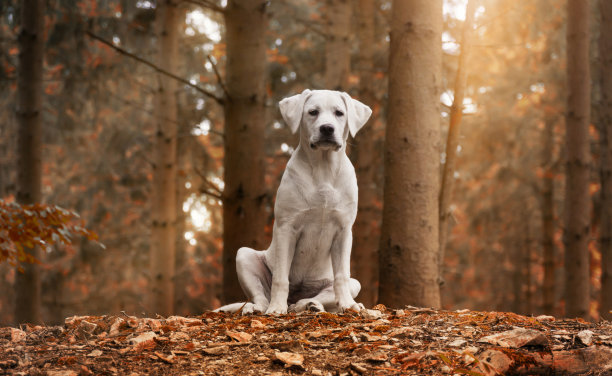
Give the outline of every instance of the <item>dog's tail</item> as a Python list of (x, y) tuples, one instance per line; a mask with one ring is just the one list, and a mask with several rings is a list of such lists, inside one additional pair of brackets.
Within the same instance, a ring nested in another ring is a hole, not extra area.
[(213, 312), (220, 312), (233, 313), (238, 311), (247, 303), (245, 302), (237, 302), (239, 303), (234, 303), (226, 305), (225, 305), (214, 310)]

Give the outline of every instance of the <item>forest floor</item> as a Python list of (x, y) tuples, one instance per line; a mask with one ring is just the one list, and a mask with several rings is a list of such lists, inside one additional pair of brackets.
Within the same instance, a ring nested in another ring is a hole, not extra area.
[(377, 309), (343, 314), (317, 313), (292, 314), (276, 316), (227, 314), (207, 312), (197, 317), (139, 318), (127, 315), (111, 316), (79, 316), (66, 318), (64, 326), (24, 326), (20, 328), (0, 328), (0, 375), (38, 375), (61, 376), (86, 375), (319, 375), (450, 375), (457, 374), (480, 375), (545, 374), (612, 375), (612, 326), (610, 322), (590, 323), (580, 320), (556, 319), (549, 316), (528, 317), (509, 313), (434, 310), (409, 307), (399, 310), (388, 310), (380, 304)]

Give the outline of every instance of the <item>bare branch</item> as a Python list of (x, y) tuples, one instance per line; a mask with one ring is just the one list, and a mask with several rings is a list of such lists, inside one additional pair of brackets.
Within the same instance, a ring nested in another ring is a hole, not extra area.
[(216, 193), (211, 192), (205, 189), (201, 189), (200, 192), (201, 193), (202, 193), (217, 199), (221, 201), (223, 201), (223, 197), (220, 195)]
[(118, 52), (148, 66), (158, 72), (176, 80), (194, 89), (204, 95), (215, 100), (219, 105), (224, 105), (225, 99), (199, 86), (194, 84), (189, 81), (163, 69), (147, 60), (127, 51), (124, 49), (119, 47), (88, 30), (84, 32), (90, 37), (112, 48)]
[[(221, 190), (206, 177), (206, 174), (199, 170), (198, 168), (194, 167), (194, 170), (197, 175), (201, 178), (203, 183), (207, 186), (213, 190), (220, 200), (222, 200), (223, 191)], [(205, 189), (200, 190), (204, 193), (212, 194), (209, 190)]]
[(216, 77), (219, 85), (220, 85), (225, 94), (226, 98), (231, 98), (222, 78), (217, 68), (216, 64), (212, 59), (211, 55), (206, 55), (208, 60), (211, 64)]

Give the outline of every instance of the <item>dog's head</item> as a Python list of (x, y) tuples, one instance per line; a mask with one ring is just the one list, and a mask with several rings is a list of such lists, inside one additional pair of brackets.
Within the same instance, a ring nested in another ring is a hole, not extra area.
[(300, 94), (283, 99), (279, 104), (280, 110), (283, 118), (294, 134), (300, 128), (302, 139), (312, 150), (340, 150), (346, 141), (349, 133), (354, 137), (367, 121), (372, 112), (369, 107), (354, 99), (344, 92), (325, 90), (310, 90), (306, 89)]

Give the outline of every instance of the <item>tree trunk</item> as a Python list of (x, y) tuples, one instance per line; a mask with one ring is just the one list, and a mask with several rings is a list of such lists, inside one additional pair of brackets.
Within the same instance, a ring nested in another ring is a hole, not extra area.
[(326, 15), (326, 19), (325, 70), (325, 81), (326, 89), (335, 90), (346, 91), (348, 86), (348, 77), (350, 70), (350, 49), (349, 40), (351, 28), (350, 26), (351, 14), (351, 2), (348, 0), (327, 0)]
[(589, 141), (588, 130), (590, 118), (590, 80), (589, 57), (589, 0), (568, 0), (567, 11), (568, 16), (567, 37), (567, 71), (568, 105), (566, 119), (566, 146), (567, 160), (566, 165), (565, 232), (564, 236), (565, 250), (565, 296), (566, 316), (588, 318), (590, 298), (589, 261), (588, 247), (590, 220), (590, 207), (591, 203), (589, 193), (590, 172), (589, 165)]
[(600, 130), (601, 136), (601, 149), (600, 166), (601, 188), (600, 237), (602, 275), (601, 296), (599, 310), (601, 319), (612, 320), (612, 188), (612, 3), (608, 1), (600, 1), (600, 12), (602, 17), (600, 31), (599, 51), (601, 62), (601, 86), (602, 96), (600, 108), (601, 120)]
[[(44, 17), (46, 4), (45, 0), (24, 0), (21, 5), (21, 17), (22, 25), (18, 39), (20, 50), (17, 84), (18, 88), (16, 117), (18, 121), (18, 156), (17, 201), (21, 204), (41, 203), (42, 195), (41, 187), (42, 169), (42, 103), (43, 93), (42, 82), (44, 55)], [(15, 321), (19, 323), (27, 322), (36, 323), (41, 323), (41, 287), (40, 268), (35, 264), (23, 264), (24, 273), (17, 273), (16, 284), (16, 294)], [(39, 260), (41, 255), (41, 251), (37, 248), (26, 250)]]
[(388, 118), (385, 145), (385, 178), (383, 220), (381, 240), (379, 302), (392, 307), (400, 307), (406, 305), (440, 307), (440, 294), (438, 282), (439, 232), (439, 152), (440, 132), (439, 96), (441, 65), (442, 0), (420, 0), (410, 1), (394, 0), (392, 8), (391, 41), (390, 45)]
[(533, 315), (533, 309), (532, 278), (531, 270), (532, 258), (531, 239), (529, 218), (523, 218), (524, 231), (523, 234), (524, 238), (522, 243), (520, 246), (522, 249), (522, 264), (521, 268), (523, 285), (521, 289), (522, 290), (521, 299), (523, 302), (522, 312), (518, 312), (525, 315)]
[[(355, 278), (360, 281), (362, 288), (357, 299), (367, 307), (374, 305), (377, 299), (378, 287), (378, 256), (380, 211), (376, 206), (377, 197), (376, 166), (376, 138), (373, 126), (374, 121), (370, 120), (368, 124), (361, 129), (354, 140), (354, 144), (351, 148), (351, 155), (355, 165), (358, 184), (358, 212), (353, 229), (354, 238), (353, 245), (353, 258)], [(359, 100), (374, 108), (377, 99), (372, 88), (374, 80), (375, 28), (376, 0), (359, 0), (357, 14), (359, 18), (357, 34), (359, 41), (358, 71), (360, 76), (359, 93)]]
[(467, 82), (467, 75), (466, 62), (469, 52), (473, 27), (474, 14), (476, 7), (476, 0), (468, 0), (466, 7), (466, 18), (463, 26), (461, 46), (461, 52), (459, 57), (454, 89), (454, 96), (450, 114), (449, 128), (446, 146), (446, 158), (442, 174), (442, 180), (440, 190), (440, 197), (439, 252), (440, 283), (443, 284), (443, 273), (444, 259), (448, 230), (448, 221), (450, 214), (450, 206), (452, 199), (459, 133), (459, 129), (462, 118), (463, 110), (464, 93)]
[(554, 238), (555, 234), (554, 209), (554, 173), (553, 169), (554, 157), (554, 120), (550, 115), (546, 115), (542, 159), (544, 175), (542, 181), (541, 202), (543, 265), (543, 271), (544, 273), (542, 285), (543, 303), (543, 313), (554, 316), (556, 303), (555, 292), (555, 268), (556, 260)]
[(266, 197), (266, 191), (264, 181), (264, 152), (266, 57), (265, 33), (267, 28), (267, 1), (261, 0), (230, 0), (224, 12), (225, 18), (227, 51), (226, 84), (228, 95), (225, 111), (225, 142), (224, 179), (225, 185), (223, 207), (224, 222), (223, 281), (223, 301), (228, 302), (244, 299), (236, 274), (235, 259), (238, 248), (245, 246), (260, 250), (264, 248), (265, 234), (264, 228), (267, 217), (264, 213)]
[[(172, 314), (174, 310), (174, 287), (176, 224), (177, 216), (176, 191), (177, 168), (176, 164), (177, 122), (177, 105), (176, 100), (177, 84), (175, 80), (162, 75), (157, 75), (159, 86), (155, 96), (155, 115), (156, 127), (154, 153), (152, 200), (151, 273), (152, 293), (152, 302), (150, 309), (155, 313), (165, 316)], [(178, 44), (178, 28), (180, 16), (176, 3), (171, 0), (158, 1), (156, 31), (159, 45), (158, 58), (159, 66), (169, 72), (177, 72)]]

